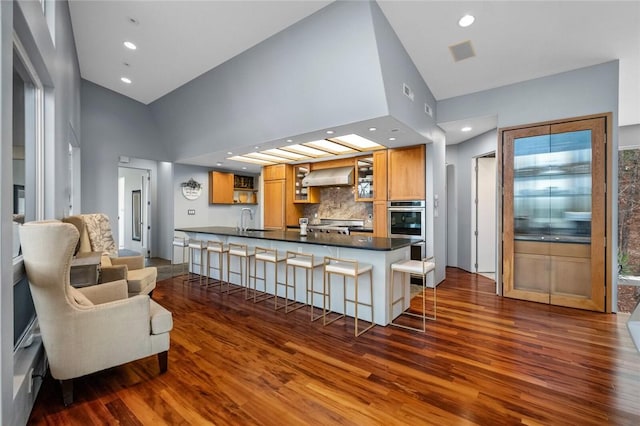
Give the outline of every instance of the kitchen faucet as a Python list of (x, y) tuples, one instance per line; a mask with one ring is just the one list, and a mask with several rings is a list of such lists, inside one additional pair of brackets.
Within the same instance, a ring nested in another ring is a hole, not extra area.
[(249, 216), (252, 221), (253, 219), (253, 211), (249, 208), (243, 208), (241, 209), (240, 218), (240, 228), (242, 232), (246, 232), (247, 231), (247, 227), (244, 223), (244, 216), (245, 218), (244, 212), (247, 211), (249, 212)]

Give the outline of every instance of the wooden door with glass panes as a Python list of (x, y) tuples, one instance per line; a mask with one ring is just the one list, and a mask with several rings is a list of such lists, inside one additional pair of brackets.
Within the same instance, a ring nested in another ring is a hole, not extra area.
[(605, 214), (606, 210), (605, 193), (605, 141), (606, 117), (600, 117), (500, 131), (502, 138), (501, 152), (503, 188), (502, 212), (503, 250), (503, 288), (505, 296), (544, 303), (600, 311), (605, 310)]

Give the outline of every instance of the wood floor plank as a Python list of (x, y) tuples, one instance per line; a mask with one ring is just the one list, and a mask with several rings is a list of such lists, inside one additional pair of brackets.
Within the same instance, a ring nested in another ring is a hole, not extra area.
[[(228, 295), (181, 282), (179, 278), (158, 282), (153, 298), (172, 312), (174, 318), (168, 372), (160, 376), (156, 357), (150, 357), (75, 380), (76, 397), (73, 406), (63, 407), (59, 385), (47, 375), (29, 420), (31, 425), (207, 425), (336, 425), (450, 425), (522, 424), (535, 425), (595, 424), (640, 425), (640, 355), (632, 343), (622, 317), (496, 297), (494, 281), (448, 267), (447, 280), (438, 287), (438, 320), (428, 322), (426, 334), (378, 325), (358, 338), (353, 337), (353, 320), (348, 318), (323, 327), (320, 321), (310, 322), (307, 308), (291, 312), (274, 311), (272, 301), (260, 303), (245, 301), (243, 293)], [(419, 296), (411, 301), (412, 309), (420, 309), (422, 302)]]

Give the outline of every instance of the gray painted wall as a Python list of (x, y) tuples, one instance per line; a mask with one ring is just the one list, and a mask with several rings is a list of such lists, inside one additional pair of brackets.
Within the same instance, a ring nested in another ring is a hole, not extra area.
[[(126, 156), (132, 159), (143, 159), (152, 163), (132, 167), (149, 168), (157, 168), (156, 161), (169, 161), (168, 155), (156, 124), (147, 106), (82, 79), (82, 130), (81, 134), (82, 154), (81, 174), (82, 178), (82, 213), (102, 212), (110, 217), (112, 229), (117, 240), (117, 206), (118, 168), (120, 156)], [(152, 192), (157, 190), (157, 173), (152, 173)], [(158, 247), (152, 244), (152, 256)], [(152, 203), (159, 200), (151, 198)]]
[[(173, 192), (175, 201), (174, 212), (175, 228), (214, 225), (235, 227), (238, 223), (242, 207), (250, 207), (254, 213), (254, 222), (249, 221), (249, 227), (260, 227), (261, 208), (262, 202), (257, 205), (229, 205), (209, 204), (209, 181), (208, 177), (210, 168), (204, 167), (174, 164)], [(182, 194), (180, 184), (189, 180), (191, 178), (202, 184), (202, 195), (196, 200), (187, 200)], [(188, 215), (188, 209), (195, 209), (195, 215)], [(255, 177), (254, 186), (258, 188), (259, 182), (258, 177)]]
[[(435, 117), (436, 101), (428, 86), (424, 81), (397, 36), (375, 1), (370, 3), (382, 73), (384, 81), (384, 87), (390, 115), (416, 131), (416, 139), (413, 144), (422, 144), (427, 143), (426, 156), (427, 171), (426, 178), (427, 231), (426, 238), (428, 256), (435, 256), (436, 264), (435, 279), (437, 283), (445, 279), (446, 255), (446, 214), (445, 190), (446, 171), (444, 162), (445, 154), (445, 141), (444, 134), (437, 126), (433, 117), (425, 113), (425, 103), (431, 107)], [(403, 93), (403, 84), (407, 85), (413, 93), (413, 101)]]
[[(593, 114), (612, 112), (613, 124), (618, 122), (618, 86), (619, 64), (617, 60), (606, 63), (472, 94), (439, 101), (437, 111), (438, 121), (444, 122), (460, 120), (466, 118), (496, 114), (498, 118), (498, 127), (504, 127)], [(458, 209), (462, 216), (458, 216), (458, 266), (465, 269), (471, 265), (465, 247), (470, 247), (467, 229), (467, 211), (470, 219), (470, 199), (464, 191), (465, 182), (471, 182), (467, 174), (470, 169), (469, 163), (475, 149), (467, 152), (465, 148), (459, 148), (457, 161)], [(611, 203), (613, 211), (612, 229), (617, 230), (618, 204), (617, 200), (618, 184), (617, 173), (613, 173)], [(613, 145), (613, 167), (617, 169), (618, 127), (613, 125), (611, 139)], [(609, 267), (613, 286), (613, 307), (617, 302), (617, 268)], [(617, 252), (617, 231), (612, 233), (613, 254)], [(497, 145), (497, 138), (494, 138), (492, 151)]]
[(369, 7), (366, 2), (336, 2), (297, 23), (170, 93), (149, 105), (162, 132), (166, 135), (171, 158), (177, 161), (202, 154), (227, 150), (233, 146), (235, 151), (298, 134), (387, 115), (387, 109)]
[[(36, 392), (29, 394), (19, 392), (14, 402), (13, 361), (13, 287), (9, 285), (13, 280), (11, 215), (12, 195), (12, 154), (12, 107), (11, 103), (13, 31), (18, 35), (35, 70), (45, 86), (45, 162), (44, 212), (45, 218), (58, 218), (62, 216), (66, 205), (68, 159), (67, 155), (68, 133), (69, 125), (80, 130), (80, 106), (79, 102), (80, 74), (67, 3), (63, 1), (57, 2), (47, 2), (49, 18), (45, 18), (39, 2), (27, 1), (1, 2), (0, 3), (0, 74), (2, 83), (0, 87), (0, 127), (2, 135), (0, 215), (0, 248), (2, 284), (0, 294), (0, 337), (1, 341), (0, 358), (0, 379), (2, 395), (0, 402), (0, 423), (8, 425), (26, 423)], [(51, 32), (47, 20), (56, 31)]]

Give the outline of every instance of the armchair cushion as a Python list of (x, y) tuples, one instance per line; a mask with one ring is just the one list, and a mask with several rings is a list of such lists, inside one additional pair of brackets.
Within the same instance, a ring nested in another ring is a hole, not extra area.
[(117, 280), (119, 281), (108, 282), (100, 285), (94, 286), (83, 287), (77, 290), (95, 304), (100, 304), (118, 300), (125, 299), (128, 297), (128, 291), (127, 282), (124, 280)]
[(133, 270), (129, 269), (127, 273), (127, 279), (129, 288), (128, 290), (130, 295), (135, 294), (148, 294), (156, 287), (157, 271), (156, 267), (145, 267), (147, 268)]
[(170, 312), (160, 305), (154, 301), (150, 299), (151, 330), (151, 334), (156, 335), (166, 333), (170, 331), (173, 327), (172, 316), (171, 312)]
[(85, 295), (75, 288), (73, 287), (69, 287), (68, 289), (69, 293), (74, 301), (79, 305), (84, 306), (92, 306), (94, 305)]
[(126, 265), (129, 270), (135, 270), (144, 268), (144, 260), (143, 256), (139, 255), (140, 256), (132, 256), (116, 257), (110, 258), (111, 265)]

